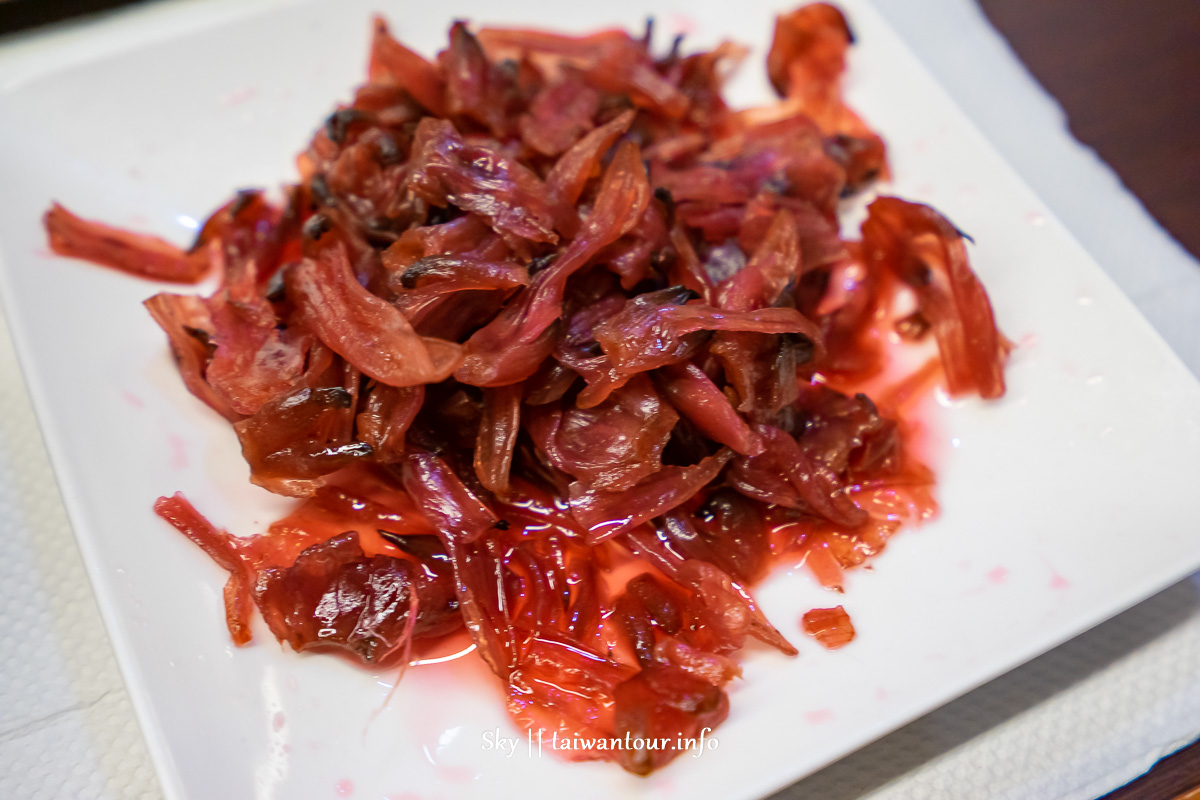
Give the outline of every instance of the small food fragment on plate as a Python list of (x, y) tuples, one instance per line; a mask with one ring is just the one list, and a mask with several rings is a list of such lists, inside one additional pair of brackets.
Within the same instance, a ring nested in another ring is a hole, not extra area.
[(826, 648), (832, 650), (840, 649), (851, 642), (855, 636), (855, 630), (849, 616), (841, 605), (830, 608), (819, 608), (808, 611), (802, 616), (802, 627), (805, 633), (813, 637)]

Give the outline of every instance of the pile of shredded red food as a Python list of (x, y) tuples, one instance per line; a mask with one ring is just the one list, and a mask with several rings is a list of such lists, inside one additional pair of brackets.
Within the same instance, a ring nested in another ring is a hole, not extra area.
[[(704, 53), (653, 52), (650, 40), (612, 29), (585, 36), (452, 25), (448, 48), (429, 62), (375, 22), (367, 83), (326, 121), (298, 162), (302, 179), (277, 206), (258, 191), (244, 191), (210, 217), (191, 250), (80, 219), (56, 204), (45, 217), (53, 249), (151, 278), (193, 283), (215, 272), (221, 284), (210, 298), (162, 292), (145, 303), (167, 335), (188, 389), (232, 423), (256, 485), (304, 500), (264, 534), (240, 539), (215, 528), (180, 495), (159, 499), (156, 510), (230, 573), (225, 593), (228, 627), (237, 644), (249, 642), (254, 605), (276, 637), (298, 650), (340, 650), (370, 664), (404, 664), (466, 635), (508, 690), (510, 713), (524, 727), (598, 742), (573, 757), (609, 759), (645, 775), (679, 754), (673, 743), (718, 725), (728, 713), (727, 683), (740, 672), (733, 655), (752, 636), (792, 656), (797, 651), (763, 615), (746, 589), (780, 559), (802, 557), (823, 585), (840, 589), (842, 571), (877, 553), (900, 524), (933, 514), (932, 473), (913, 457), (903, 410), (915, 395), (943, 378), (949, 393), (1000, 397), (1006, 350), (983, 288), (968, 266), (962, 233), (931, 208), (887, 196), (873, 200), (859, 242), (838, 237), (838, 204), (887, 172), (883, 142), (843, 103), (839, 86), (851, 33), (837, 8), (816, 3), (779, 18), (768, 60), (769, 78), (784, 100), (769, 107), (734, 112), (721, 99), (722, 78), (745, 52), (730, 42)], [(917, 340), (932, 332), (939, 354), (909, 377), (883, 385), (888, 339)], [(802, 627), (832, 648), (854, 637), (841, 607), (807, 614)]]

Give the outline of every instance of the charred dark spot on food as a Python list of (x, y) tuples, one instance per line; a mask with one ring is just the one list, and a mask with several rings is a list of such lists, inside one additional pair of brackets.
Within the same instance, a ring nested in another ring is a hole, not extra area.
[(530, 276), (545, 269), (555, 262), (559, 256), (557, 253), (548, 253), (532, 259), (527, 266), (527, 270)]
[(210, 333), (202, 329), (186, 325), (182, 328), (188, 335), (203, 345), (210, 359), (216, 351), (217, 345)]
[(425, 225), (440, 225), (454, 220), (461, 216), (461, 211), (456, 207), (452, 205), (441, 206), (435, 205), (429, 208), (426, 218)]
[(860, 392), (855, 394), (855, 398), (862, 406), (869, 416), (874, 417), (878, 417), (878, 410), (873, 400), (865, 393)]
[(341, 145), (345, 142), (350, 124), (356, 121), (368, 119), (368, 115), (359, 109), (345, 108), (334, 112), (325, 121), (324, 129), (327, 136), (334, 144)]
[(692, 300), (696, 300), (701, 298), (700, 294), (694, 290), (688, 287), (680, 285), (675, 285), (661, 290), (663, 298), (667, 303), (678, 305), (683, 305)]
[(283, 303), (286, 299), (286, 287), (284, 278), (285, 272), (289, 265), (283, 265), (273, 273), (267, 283), (265, 291), (265, 296), (269, 303)]
[(780, 195), (787, 195), (791, 190), (791, 183), (783, 172), (775, 172), (763, 183), (762, 188), (765, 191)]
[(409, 289), (415, 288), (420, 277), (434, 269), (436, 269), (442, 260), (438, 257), (434, 256), (420, 259), (407, 268), (402, 274), (400, 280), (402, 287)]
[(339, 408), (350, 408), (354, 402), (352, 394), (342, 387), (334, 387), (323, 390), (325, 400), (329, 405)]
[(673, 195), (667, 187), (661, 186), (655, 188), (653, 195), (656, 200), (662, 204), (664, 208), (665, 223), (669, 229), (674, 225), (676, 209), (677, 205)]
[(377, 159), (379, 164), (384, 167), (392, 166), (402, 162), (403, 156), (400, 148), (392, 136), (388, 135), (382, 135), (376, 141), (376, 145)]
[(519, 76), (520, 70), (520, 64), (516, 59), (510, 58), (506, 58), (496, 64), (496, 68), (499, 73), (510, 82), (516, 81)]
[(314, 214), (303, 225), (302, 232), (305, 237), (314, 241), (319, 241), (323, 235), (332, 229), (332, 222), (328, 217), (322, 214)]
[(494, 528), (502, 531), (506, 531), (510, 529), (510, 523), (506, 520), (500, 519), (495, 522), (493, 526)]
[(655, 18), (652, 16), (648, 16), (645, 21), (644, 30), (641, 42), (644, 51), (649, 53), (652, 45), (655, 26)]
[(811, 362), (815, 354), (815, 344), (811, 338), (799, 333), (785, 333), (781, 335), (782, 345), (791, 351), (797, 365), (803, 365)]
[(329, 187), (327, 179), (323, 174), (314, 175), (309, 184), (312, 194), (319, 207), (335, 207), (338, 203), (337, 199)]
[(235, 219), (257, 198), (261, 195), (261, 190), (253, 189), (242, 189), (237, 192), (235, 198), (229, 208), (229, 215), (231, 219)]
[[(694, 513), (695, 517), (703, 522), (710, 523), (716, 520), (717, 516), (715, 501), (711, 499), (698, 507)], [(695, 534), (689, 531), (687, 535), (693, 539)]]
[(673, 37), (671, 46), (665, 60), (668, 65), (672, 64), (678, 60), (681, 54), (682, 46), (685, 39), (685, 34), (679, 33)]

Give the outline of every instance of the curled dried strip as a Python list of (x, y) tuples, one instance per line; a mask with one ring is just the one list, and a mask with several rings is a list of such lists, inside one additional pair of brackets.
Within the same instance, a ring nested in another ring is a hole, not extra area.
[(914, 290), (917, 297), (919, 309), (934, 331), (952, 395), (974, 392), (985, 398), (998, 398), (1004, 394), (1003, 366), (1010, 346), (996, 328), (993, 311), (985, 290), (968, 263), (962, 233), (931, 207), (884, 196), (868, 206), (868, 218), (863, 224), (864, 254), (873, 268), (888, 271)]
[(160, 238), (128, 232), (99, 222), (85, 220), (73, 214), (58, 203), (53, 203), (43, 220), (51, 250), (59, 255), (86, 260), (147, 279), (186, 284), (197, 283), (208, 274), (210, 266), (206, 253), (203, 249), (191, 255)]

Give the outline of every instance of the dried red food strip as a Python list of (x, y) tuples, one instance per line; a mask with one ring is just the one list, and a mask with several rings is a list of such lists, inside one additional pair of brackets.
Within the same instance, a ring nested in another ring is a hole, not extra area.
[(868, 218), (863, 224), (864, 254), (873, 268), (889, 271), (914, 290), (920, 311), (932, 327), (946, 372), (948, 387), (952, 394), (976, 392), (983, 398), (997, 398), (1004, 394), (1003, 366), (1008, 352), (1007, 344), (996, 328), (993, 311), (985, 290), (968, 264), (962, 233), (931, 207), (884, 196), (868, 206)]
[(485, 389), (483, 407), (475, 448), (474, 461), (475, 472), (485, 489), (502, 497), (509, 495), (509, 478), (516, 444), (520, 429), (522, 388), (519, 384), (502, 387)]
[(764, 308), (774, 305), (787, 286), (801, 275), (800, 245), (794, 218), (786, 209), (780, 209), (773, 218), (766, 234), (753, 257), (745, 267), (724, 281), (716, 290), (716, 304), (722, 309), (742, 311)]
[(395, 282), (396, 288), (418, 290), (427, 296), (460, 291), (486, 289), (513, 289), (530, 283), (527, 269), (521, 265), (509, 262), (492, 262), (468, 255), (435, 255), (421, 258), (403, 271)]
[(522, 138), (530, 148), (545, 156), (557, 156), (568, 149), (594, 128), (593, 120), (599, 108), (601, 95), (586, 84), (577, 70), (568, 69), (558, 82), (545, 84), (531, 101), (528, 113), (519, 118), (519, 127)]
[(528, 427), (535, 441), (554, 466), (592, 488), (615, 492), (628, 489), (662, 468), (661, 457), (678, 417), (670, 405), (664, 402), (649, 379), (639, 376), (615, 391), (602, 403), (586, 409), (569, 404), (562, 408), (541, 407)]
[(675, 408), (690, 419), (705, 436), (730, 447), (738, 453), (749, 456), (759, 455), (764, 447), (761, 439), (731, 405), (728, 398), (706, 374), (696, 365), (689, 363), (665, 366), (659, 372), (661, 385), (667, 397)]
[(299, 552), (288, 565), (272, 565), (266, 552), (257, 552), (258, 540), (239, 540), (213, 527), (182, 495), (160, 498), (154, 510), (198, 545), (231, 575), (226, 591), (227, 624), (237, 645), (250, 642), (249, 603), (254, 601), (275, 637), (297, 651), (343, 649), (367, 664), (385, 662), (413, 639), (441, 635), (457, 627), (450, 565), (425, 548), (425, 560), (364, 554), (357, 532), (350, 531), (316, 543)]
[(417, 125), (407, 189), (434, 205), (443, 206), (449, 204), (488, 218), (498, 233), (535, 242), (555, 243), (559, 239), (553, 230), (553, 220), (545, 186), (530, 169), (492, 148), (467, 143), (449, 121), (426, 117)]
[(216, 563), (230, 573), (224, 592), (224, 598), (227, 628), (235, 644), (241, 647), (251, 641), (250, 620), (250, 606), (254, 575), (252, 567), (238, 554), (237, 540), (228, 533), (216, 528), (193, 507), (180, 493), (170, 497), (161, 497), (155, 504), (155, 512), (200, 547)]
[(460, 348), (453, 342), (418, 336), (401, 312), (360, 285), (355, 278), (344, 248), (339, 245), (323, 249), (318, 258), (305, 260), (287, 272), (288, 297), (293, 298), (304, 321), (324, 343), (371, 378), (392, 386), (401, 387), (439, 382), (449, 376), (459, 365), (461, 358)]
[(853, 35), (841, 11), (827, 3), (811, 3), (777, 19), (775, 33), (767, 62), (769, 76), (776, 90), (816, 122), (825, 133), (833, 135), (833, 148), (847, 173), (847, 184), (854, 189), (886, 171), (884, 142), (842, 101), (841, 79), (845, 69), (845, 55)]
[(99, 222), (85, 220), (73, 214), (58, 203), (53, 203), (43, 219), (51, 249), (58, 255), (83, 259), (147, 279), (186, 284), (197, 283), (207, 275), (210, 265), (204, 250), (189, 254), (160, 238), (128, 232)]
[(397, 463), (404, 454), (406, 434), (424, 402), (425, 395), (424, 386), (398, 388), (376, 383), (369, 391), (364, 408), (356, 417), (356, 430), (359, 439), (371, 447), (375, 459), (381, 463)]
[(575, 143), (557, 160), (545, 180), (549, 196), (560, 210), (557, 223), (559, 230), (568, 235), (574, 235), (579, 225), (578, 216), (574, 208), (589, 179), (599, 172), (601, 159), (633, 122), (635, 115), (632, 111), (626, 111), (590, 132)]
[(373, 35), (368, 72), (369, 79), (373, 82), (388, 82), (404, 90), (431, 113), (437, 116), (444, 116), (446, 112), (445, 81), (439, 69), (419, 55), (390, 36), (387, 26), (383, 19), (377, 16), (373, 21)]
[(243, 456), (251, 467), (251, 482), (278, 493), (293, 496), (306, 496), (323, 483), (323, 477), (373, 454), (372, 448), (367, 443), (350, 440), (337, 429), (340, 413), (353, 411), (355, 398), (341, 386), (323, 386), (315, 388), (304, 387), (279, 400), (266, 404), (254, 415), (238, 421), (234, 426), (241, 443)]
[(264, 297), (257, 291), (254, 264), (250, 261), (250, 268), (241, 275), (239, 281), (208, 299), (207, 304), (212, 321), (212, 338), (216, 345), (204, 374), (206, 382), (239, 414), (252, 415), (269, 402), (284, 395), (299, 382), (304, 372), (306, 354), (312, 341), (305, 333), (279, 329), (280, 322)]
[(169, 343), (181, 376), (189, 391), (231, 422), (241, 417), (206, 381), (206, 371), (215, 347), (212, 341), (214, 325), (205, 303), (198, 296), (161, 293), (146, 300), (144, 304), (150, 314), (167, 335)]
[(685, 502), (716, 477), (733, 455), (730, 450), (723, 450), (689, 467), (665, 466), (625, 491), (611, 492), (587, 487), (577, 482), (570, 485), (570, 505), (573, 515), (587, 528), (589, 543), (596, 544), (642, 524), (669, 511)]

